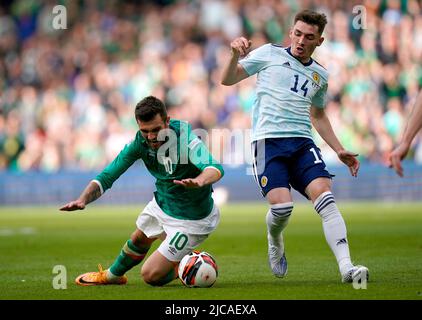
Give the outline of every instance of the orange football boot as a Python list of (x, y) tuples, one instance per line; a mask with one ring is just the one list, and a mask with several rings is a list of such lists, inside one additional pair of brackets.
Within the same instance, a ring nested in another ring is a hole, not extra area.
[(116, 284), (120, 285), (128, 283), (127, 282), (127, 278), (125, 275), (111, 280), (107, 279), (107, 271), (102, 268), (101, 264), (99, 264), (98, 267), (99, 271), (97, 272), (89, 272), (78, 276), (75, 280), (76, 284), (83, 286), (104, 285)]

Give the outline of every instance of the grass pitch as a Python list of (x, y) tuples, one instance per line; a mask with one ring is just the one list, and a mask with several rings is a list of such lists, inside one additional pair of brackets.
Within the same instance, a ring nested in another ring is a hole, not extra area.
[[(45, 207), (23, 208), (0, 208), (0, 299), (141, 299), (145, 300), (192, 299), (276, 300), (287, 299), (422, 299), (422, 204), (339, 204), (348, 228), (348, 236), (353, 262), (367, 266), (370, 271), (370, 281), (365, 289), (355, 290), (351, 284), (342, 284), (335, 259), (325, 241), (320, 220), (309, 204), (296, 204), (289, 225), (284, 233), (289, 272), (285, 279), (274, 278), (268, 266), (265, 224), (266, 203), (225, 205), (221, 209), (222, 215), (219, 227), (199, 248), (209, 252), (216, 258), (219, 268), (219, 277), (213, 288), (201, 289), (186, 288), (177, 279), (164, 287), (152, 287), (141, 281), (139, 265), (128, 273), (129, 282), (124, 286), (81, 287), (74, 284), (75, 277), (82, 273), (96, 270), (98, 262), (108, 268), (135, 227), (135, 220), (142, 207), (106, 207), (92, 205), (80, 212), (60, 212), (57, 208)], [(67, 290), (57, 290), (53, 288), (53, 268), (58, 264), (66, 267)], [(158, 246), (158, 241), (151, 250)]]

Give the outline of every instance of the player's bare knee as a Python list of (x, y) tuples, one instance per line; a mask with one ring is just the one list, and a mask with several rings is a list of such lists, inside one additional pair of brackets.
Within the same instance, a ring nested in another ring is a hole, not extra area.
[(141, 275), (144, 282), (150, 285), (155, 286), (161, 286), (162, 284), (160, 280), (164, 277), (163, 276), (161, 270), (148, 268), (143, 268), (141, 271)]
[(153, 269), (147, 268), (142, 268), (141, 271), (141, 276), (145, 283), (150, 284), (154, 282), (156, 276)]
[(267, 195), (267, 200), (270, 205), (275, 205), (285, 203), (290, 203), (292, 200), (290, 192), (287, 188), (275, 188), (271, 190), (270, 190)]
[(331, 192), (331, 180), (330, 180), (326, 178), (320, 178), (313, 180), (307, 187), (305, 191), (312, 202), (315, 202), (323, 193), (327, 192)]

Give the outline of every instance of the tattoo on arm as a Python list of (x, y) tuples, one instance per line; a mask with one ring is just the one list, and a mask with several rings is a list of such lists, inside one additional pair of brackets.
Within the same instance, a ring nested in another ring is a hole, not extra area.
[(94, 201), (100, 197), (101, 195), (101, 191), (98, 185), (94, 182), (90, 182), (90, 183), (83, 192), (80, 197), (80, 199), (84, 201), (85, 204), (87, 204)]

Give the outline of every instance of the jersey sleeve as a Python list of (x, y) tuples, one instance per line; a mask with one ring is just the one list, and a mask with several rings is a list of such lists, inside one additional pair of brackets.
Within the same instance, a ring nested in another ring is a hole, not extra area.
[(203, 171), (207, 168), (211, 168), (215, 169), (219, 171), (222, 177), (224, 174), (224, 170), (221, 164), (216, 160), (214, 158), (206, 146), (201, 139), (192, 132), (189, 125), (189, 138), (188, 143), (189, 161), (194, 165), (200, 170)]
[(326, 82), (316, 93), (312, 99), (312, 105), (319, 108), (325, 108), (326, 102), (327, 89), (328, 85)]
[(271, 44), (266, 44), (250, 52), (246, 57), (242, 59), (238, 62), (243, 68), (249, 76), (256, 74), (260, 71), (266, 66), (270, 59), (271, 51)]
[(102, 193), (109, 189), (116, 180), (138, 159), (141, 158), (141, 147), (139, 139), (135, 139), (135, 140), (127, 144), (116, 157), (94, 180), (100, 187)]

